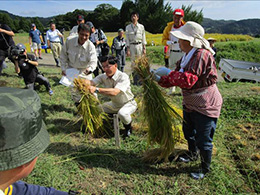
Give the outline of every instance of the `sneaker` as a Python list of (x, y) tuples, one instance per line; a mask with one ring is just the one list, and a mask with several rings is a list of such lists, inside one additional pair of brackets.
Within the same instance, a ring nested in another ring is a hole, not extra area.
[(58, 67), (60, 67), (60, 65), (58, 64), (55, 65)]
[(49, 95), (52, 96), (53, 94), (53, 90), (51, 88), (49, 91)]
[(39, 57), (39, 59), (44, 59), (41, 57)]
[(198, 173), (191, 173), (191, 177), (196, 180), (199, 180), (204, 178), (205, 176), (205, 174), (201, 172), (196, 172)]

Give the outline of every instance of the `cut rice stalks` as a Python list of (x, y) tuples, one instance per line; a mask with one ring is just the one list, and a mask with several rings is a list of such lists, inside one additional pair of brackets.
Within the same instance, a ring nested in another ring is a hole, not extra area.
[(74, 85), (80, 94), (81, 98), (77, 107), (79, 114), (82, 116), (83, 120), (81, 127), (81, 129), (85, 128), (85, 132), (89, 131), (92, 135), (99, 137), (100, 137), (107, 133), (105, 128), (103, 124), (104, 124), (104, 121), (109, 121), (108, 116), (101, 108), (99, 100), (92, 94), (89, 91), (89, 86), (86, 86), (85, 83), (83, 85), (83, 80), (79, 78), (75, 78), (74, 81)]
[(178, 123), (182, 122), (182, 118), (168, 102), (164, 99), (163, 93), (160, 89), (158, 85), (152, 78), (152, 73), (150, 73), (150, 66), (147, 57), (143, 57), (136, 60), (135, 71), (141, 78), (143, 89), (143, 105), (142, 111), (145, 117), (145, 120), (148, 124), (148, 141), (149, 145), (159, 144), (161, 147), (147, 152), (144, 156), (143, 160), (150, 162), (158, 162), (163, 160), (167, 162), (169, 155), (173, 152), (175, 144), (180, 140), (180, 130), (178, 127)]

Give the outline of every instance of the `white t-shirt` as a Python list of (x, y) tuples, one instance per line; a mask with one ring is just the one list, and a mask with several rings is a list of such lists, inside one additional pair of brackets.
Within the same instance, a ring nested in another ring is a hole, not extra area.
[[(170, 33), (169, 37), (170, 36), (169, 38), (171, 42), (172, 40), (172, 44), (170, 49), (173, 50), (180, 50), (179, 43), (178, 42), (178, 38), (174, 36)], [(175, 31), (176, 30), (180, 28), (174, 28), (174, 27), (173, 25), (171, 31)]]

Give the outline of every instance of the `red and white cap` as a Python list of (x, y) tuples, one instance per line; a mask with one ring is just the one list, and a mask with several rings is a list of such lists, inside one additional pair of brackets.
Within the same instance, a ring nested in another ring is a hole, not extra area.
[(174, 10), (173, 15), (178, 15), (184, 17), (184, 10), (182, 9), (175, 9), (175, 12)]

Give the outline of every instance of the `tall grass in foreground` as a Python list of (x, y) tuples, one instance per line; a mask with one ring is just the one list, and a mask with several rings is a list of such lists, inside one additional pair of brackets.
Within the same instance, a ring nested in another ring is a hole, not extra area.
[(164, 97), (162, 92), (156, 83), (153, 81), (152, 76), (153, 76), (150, 72), (150, 66), (147, 57), (142, 57), (136, 61), (135, 72), (141, 77), (143, 88), (143, 106), (142, 110), (144, 114), (146, 122), (148, 123), (148, 141), (149, 145), (159, 144), (160, 148), (148, 152), (144, 159), (146, 161), (154, 162), (163, 160), (168, 161), (169, 155), (173, 152), (175, 144), (180, 140), (180, 131), (177, 126), (177, 122), (181, 121), (181, 117), (167, 101)]
[(108, 120), (108, 117), (106, 113), (102, 111), (101, 107), (99, 106), (101, 105), (99, 101), (94, 95), (89, 92), (89, 86), (84, 85), (82, 80), (78, 78), (74, 79), (74, 84), (79, 92), (82, 96), (80, 100), (79, 105), (77, 106), (79, 114), (82, 116), (83, 120), (81, 127), (81, 129), (85, 128), (86, 133), (88, 131), (93, 135), (97, 136), (101, 136), (105, 134), (105, 129), (103, 124), (104, 120)]

